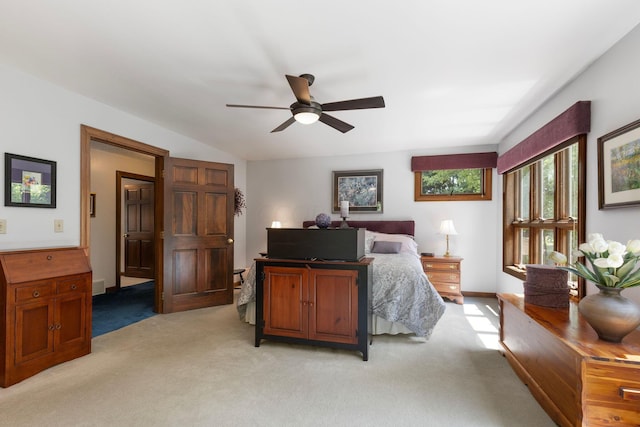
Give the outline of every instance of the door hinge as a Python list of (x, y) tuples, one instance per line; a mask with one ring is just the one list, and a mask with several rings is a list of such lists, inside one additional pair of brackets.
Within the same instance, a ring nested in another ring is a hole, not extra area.
[(161, 231), (160, 234), (160, 239), (164, 239), (164, 231)]
[(165, 172), (164, 168), (161, 172), (161, 178), (164, 179), (165, 177)]
[(263, 283), (266, 277), (264, 271), (262, 271), (260, 275), (260, 279)]
[(163, 302), (165, 298), (164, 297), (164, 292), (162, 292), (161, 295), (161, 299)]

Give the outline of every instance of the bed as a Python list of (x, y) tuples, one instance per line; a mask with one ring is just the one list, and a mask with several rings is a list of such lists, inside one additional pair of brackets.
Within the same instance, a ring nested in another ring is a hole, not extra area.
[[(349, 221), (350, 226), (356, 228), (365, 228), (365, 256), (374, 258), (373, 269), (372, 299), (371, 303), (372, 319), (370, 331), (373, 335), (390, 334), (414, 334), (420, 337), (429, 337), (445, 310), (445, 303), (425, 275), (413, 236), (415, 227), (414, 221)], [(237, 309), (241, 320), (255, 325), (255, 263), (253, 263), (241, 288), (237, 302)], [(315, 226), (315, 221), (304, 221), (303, 228)], [(331, 227), (340, 226), (340, 221), (333, 221)]]

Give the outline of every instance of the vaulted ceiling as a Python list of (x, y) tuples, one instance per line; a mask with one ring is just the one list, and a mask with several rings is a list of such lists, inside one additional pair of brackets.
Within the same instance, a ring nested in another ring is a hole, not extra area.
[[(207, 144), (249, 160), (288, 158), (409, 150), (417, 153), (496, 144), (525, 118), (640, 23), (640, 2), (636, 0), (417, 0), (327, 0), (320, 2), (285, 0), (108, 0), (0, 0), (0, 62)], [(282, 132), (270, 132), (292, 116), (288, 110), (226, 108), (227, 103), (288, 107), (295, 99), (284, 74), (297, 75), (305, 73), (316, 75), (310, 93), (321, 103), (383, 95), (387, 106), (382, 109), (331, 112), (333, 116), (356, 127), (344, 134), (320, 122), (309, 125), (295, 123)]]

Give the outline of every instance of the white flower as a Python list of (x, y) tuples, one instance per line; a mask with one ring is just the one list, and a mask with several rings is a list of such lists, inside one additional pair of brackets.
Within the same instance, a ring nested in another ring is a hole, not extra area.
[(608, 249), (607, 249), (610, 256), (613, 255), (618, 255), (622, 256), (625, 252), (626, 250), (626, 246), (618, 242), (614, 241), (608, 241)]
[(563, 254), (559, 252), (555, 251), (552, 251), (549, 255), (549, 259), (555, 263), (561, 265), (565, 265), (567, 262), (567, 257)]
[(605, 252), (608, 248), (608, 244), (600, 233), (593, 233), (588, 235), (588, 242), (593, 249), (595, 253), (600, 253)]
[(624, 260), (622, 256), (618, 254), (609, 255), (607, 258), (598, 258), (594, 260), (594, 264), (598, 267), (603, 268), (617, 268), (623, 265)]
[(627, 243), (626, 250), (631, 253), (635, 256), (640, 256), (640, 240), (629, 240)]

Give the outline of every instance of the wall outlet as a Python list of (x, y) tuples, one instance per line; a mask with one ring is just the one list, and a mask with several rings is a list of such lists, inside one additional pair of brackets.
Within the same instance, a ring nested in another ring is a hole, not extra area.
[(7, 232), (7, 220), (5, 219), (0, 219), (0, 234), (6, 234)]
[(63, 220), (61, 219), (55, 219), (54, 222), (54, 232), (59, 233), (60, 233), (64, 231), (64, 227)]

